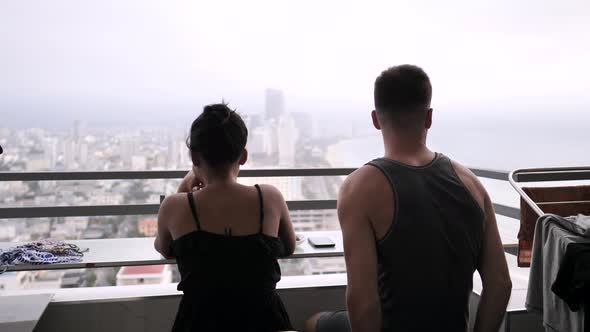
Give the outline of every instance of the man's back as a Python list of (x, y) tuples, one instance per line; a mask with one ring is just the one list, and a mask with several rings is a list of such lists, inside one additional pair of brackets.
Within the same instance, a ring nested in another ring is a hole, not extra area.
[(393, 204), (378, 206), (372, 211), (367, 211), (371, 221), (380, 230), (386, 230), (384, 234), (376, 234), (376, 245), (378, 269), (378, 282), (381, 310), (381, 329), (395, 331), (424, 331), (428, 330), (465, 331), (467, 324), (469, 295), (472, 289), (472, 278), (477, 265), (482, 242), (485, 216), (483, 210), (457, 175), (449, 159), (445, 155), (437, 154), (432, 161), (420, 167), (412, 166), (384, 158), (374, 160), (367, 164), (379, 170), (382, 174), (371, 174), (373, 179), (365, 183), (386, 182), (388, 186), (374, 186), (375, 196), (393, 196)]
[(338, 200), (338, 216), (342, 231), (347, 269), (347, 312), (328, 313), (316, 315), (309, 320), (310, 330), (321, 331), (351, 330), (356, 331), (466, 331), (469, 299), (475, 268), (482, 278), (483, 289), (475, 322), (475, 332), (497, 331), (502, 321), (510, 294), (511, 283), (491, 201), (484, 188), (473, 173), (465, 167), (431, 151), (426, 146), (427, 134), (433, 123), (431, 103), (432, 89), (428, 75), (421, 68), (411, 65), (403, 65), (388, 68), (376, 79), (374, 92), (375, 110), (370, 113), (374, 127), (382, 133), (385, 157), (377, 159), (353, 172), (342, 185)]

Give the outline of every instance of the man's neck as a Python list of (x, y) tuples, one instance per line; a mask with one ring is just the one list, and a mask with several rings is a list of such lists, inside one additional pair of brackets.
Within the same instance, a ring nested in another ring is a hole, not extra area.
[(390, 159), (394, 160), (413, 166), (421, 166), (427, 164), (433, 160), (436, 154), (426, 147), (426, 139), (412, 139), (405, 137), (391, 137), (385, 138), (384, 136), (384, 147), (385, 153), (384, 157)]

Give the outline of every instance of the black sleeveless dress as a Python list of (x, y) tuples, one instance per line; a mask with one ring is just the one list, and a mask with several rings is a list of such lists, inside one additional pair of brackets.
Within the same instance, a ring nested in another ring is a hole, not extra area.
[(231, 236), (231, 230), (227, 230), (225, 235), (209, 232), (202, 229), (197, 215), (196, 206), (192, 193), (187, 194), (189, 204), (196, 224), (197, 230), (184, 235), (173, 241), (171, 245), (171, 251), (177, 261), (181, 277), (178, 287), (184, 294), (181, 301), (172, 331), (273, 331), (293, 329), (286, 311), (280, 298), (275, 290), (276, 283), (281, 279), (281, 273), (277, 258), (282, 256), (284, 247), (279, 239), (262, 233), (264, 217), (261, 188), (256, 184), (260, 202), (260, 228), (257, 234), (241, 236)]

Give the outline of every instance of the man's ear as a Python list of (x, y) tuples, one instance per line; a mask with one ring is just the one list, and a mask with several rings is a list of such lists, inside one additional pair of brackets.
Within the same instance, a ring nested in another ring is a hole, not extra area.
[(426, 129), (430, 129), (432, 125), (432, 117), (433, 109), (431, 108), (429, 109), (428, 109), (426, 114), (425, 121), (425, 127)]
[(247, 149), (244, 149), (240, 157), (239, 162), (240, 165), (244, 165), (246, 162), (248, 158), (248, 153)]
[(372, 121), (374, 126), (377, 130), (381, 130), (381, 124), (380, 124), (377, 112), (374, 109), (371, 113)]

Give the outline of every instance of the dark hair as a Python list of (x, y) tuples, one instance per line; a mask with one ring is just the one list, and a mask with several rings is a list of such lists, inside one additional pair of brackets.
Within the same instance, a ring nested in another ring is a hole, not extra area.
[(412, 65), (406, 64), (392, 67), (382, 72), (375, 82), (374, 95), (375, 108), (380, 115), (387, 114), (396, 122), (402, 119), (412, 115), (424, 115), (427, 109), (429, 109), (432, 95), (432, 87), (428, 75), (419, 67)]
[(226, 103), (214, 104), (205, 106), (203, 111), (194, 121), (191, 126), (190, 133), (186, 143), (192, 154), (196, 154), (211, 166), (216, 168), (225, 167), (237, 161), (245, 148), (247, 141), (248, 131), (245, 124), (242, 119), (235, 111), (230, 109)]

